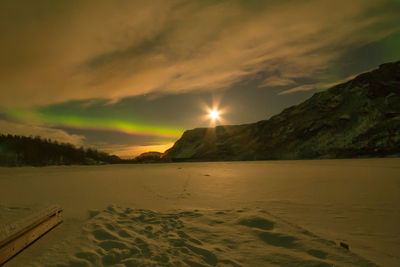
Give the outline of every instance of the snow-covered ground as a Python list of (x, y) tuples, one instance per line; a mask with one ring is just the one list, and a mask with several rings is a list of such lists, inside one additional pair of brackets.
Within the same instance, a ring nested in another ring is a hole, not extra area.
[[(400, 159), (366, 159), (359, 160), (275, 161), (251, 162), (195, 163), (95, 166), (0, 168), (0, 224), (8, 223), (48, 205), (59, 204), (64, 208), (64, 222), (9, 262), (5, 266), (137, 266), (141, 264), (157, 266), (274, 266), (338, 266), (400, 266)], [(350, 252), (338, 246), (341, 241), (350, 245)]]

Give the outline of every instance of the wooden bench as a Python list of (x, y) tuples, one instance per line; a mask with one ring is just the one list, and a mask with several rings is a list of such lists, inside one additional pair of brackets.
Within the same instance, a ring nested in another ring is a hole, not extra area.
[(62, 222), (62, 208), (58, 206), (53, 206), (46, 209), (29, 217), (18, 223), (13, 226), (3, 239), (0, 240), (0, 266), (6, 262), (25, 248), (31, 244), (49, 231)]

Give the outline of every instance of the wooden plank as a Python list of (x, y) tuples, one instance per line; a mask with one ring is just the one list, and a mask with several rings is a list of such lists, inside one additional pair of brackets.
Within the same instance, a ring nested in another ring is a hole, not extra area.
[(0, 265), (3, 264), (32, 243), (38, 239), (43, 235), (62, 222), (62, 210), (59, 206), (55, 206), (45, 210), (26, 219), (23, 223), (19, 223), (19, 225), (2, 240), (0, 240)]

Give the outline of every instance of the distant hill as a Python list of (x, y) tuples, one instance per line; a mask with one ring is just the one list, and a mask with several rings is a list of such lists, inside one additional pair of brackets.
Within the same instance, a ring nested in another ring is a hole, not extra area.
[(164, 162), (162, 157), (163, 155), (163, 153), (157, 152), (145, 152), (136, 157), (134, 160), (135, 163), (153, 163)]
[(400, 60), (399, 62), (383, 64), (376, 70), (362, 74), (350, 81), (335, 86), (325, 91), (314, 94), (311, 98), (298, 105), (288, 108), (269, 119), (250, 124), (240, 125), (218, 126), (214, 128), (199, 128), (186, 131), (171, 149), (167, 150), (165, 157), (173, 161), (239, 160), (292, 159), (339, 158), (368, 157), (400, 156)]
[(92, 149), (76, 148), (71, 144), (65, 143), (60, 143), (47, 139), (43, 139), (39, 137), (28, 137), (12, 135), (0, 135), (0, 166), (19, 166), (30, 165), (35, 166), (58, 165), (69, 165), (73, 164), (84, 165), (107, 164), (120, 163), (124, 162), (119, 157)]

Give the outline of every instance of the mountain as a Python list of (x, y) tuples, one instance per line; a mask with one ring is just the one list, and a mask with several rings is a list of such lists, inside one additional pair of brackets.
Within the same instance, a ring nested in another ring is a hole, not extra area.
[(30, 165), (35, 166), (58, 165), (69, 165), (73, 164), (82, 165), (110, 164), (117, 163), (125, 163), (119, 157), (92, 149), (76, 148), (71, 144), (65, 143), (60, 143), (38, 137), (28, 137), (13, 135), (0, 135), (0, 166), (19, 166)]
[(199, 128), (186, 131), (173, 147), (165, 152), (165, 158), (174, 161), (252, 160), (279, 159), (349, 158), (356, 157), (371, 157), (400, 156), (400, 61), (381, 65), (378, 69), (359, 75), (352, 80), (335, 86), (325, 91), (316, 93), (309, 99), (298, 105), (290, 107), (269, 119), (250, 124), (221, 126), (214, 128)]

